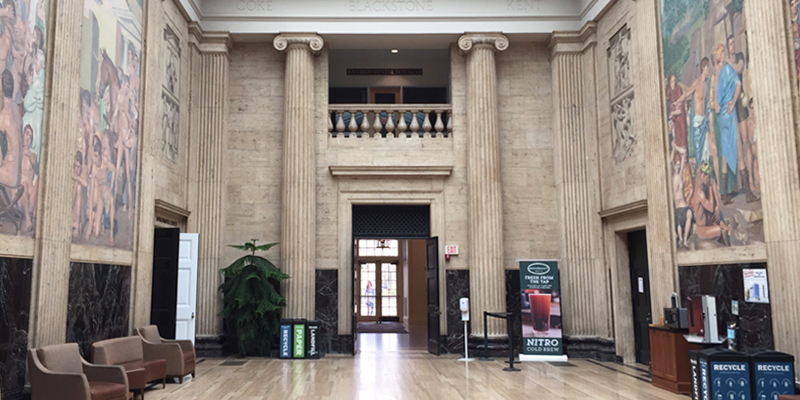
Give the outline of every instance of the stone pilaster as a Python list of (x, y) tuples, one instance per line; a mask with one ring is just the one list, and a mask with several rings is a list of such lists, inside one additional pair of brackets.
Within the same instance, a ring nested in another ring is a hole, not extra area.
[(222, 258), (222, 251), (225, 226), (225, 212), (224, 155), (227, 147), (228, 117), (229, 53), (231, 42), (229, 33), (203, 32), (195, 23), (190, 28), (190, 43), (193, 48), (192, 67), (191, 131), (197, 139), (196, 154), (190, 155), (197, 158), (197, 171), (190, 171), (196, 177), (197, 207), (190, 225), (190, 230), (199, 233), (199, 251), (197, 309), (197, 336), (219, 336), (222, 332), (222, 322), (218, 315), (221, 310), (221, 299), (218, 288), (222, 281), (220, 269), (225, 267)]
[(744, 9), (750, 43), (753, 91), (758, 149), (758, 161), (763, 188), (762, 194), (768, 261), (770, 292), (775, 349), (795, 355), (800, 354), (800, 343), (797, 339), (797, 328), (800, 323), (800, 300), (796, 295), (800, 282), (800, 270), (797, 266), (797, 258), (800, 253), (800, 174), (798, 170), (798, 141), (793, 99), (793, 87), (797, 81), (794, 77), (794, 47), (790, 45), (791, 33), (786, 0), (760, 0), (745, 2)]
[(508, 39), (500, 33), (467, 33), (458, 40), (459, 49), (467, 55), (467, 131), (468, 177), (469, 191), (468, 198), (471, 306), (473, 311), (472, 335), (482, 336), (485, 328), (489, 336), (506, 335), (506, 323), (502, 319), (489, 319), (487, 328), (483, 326), (483, 311), (504, 312), (506, 308), (505, 299), (505, 280), (503, 260), (503, 220), (497, 97), (497, 77), (495, 51), (505, 51), (509, 45)]
[(45, 100), (45, 116), (38, 206), (33, 277), (29, 346), (34, 347), (63, 343), (66, 336), (71, 236), (73, 175), (74, 143), (78, 131), (81, 53), (81, 30), (83, 10), (83, 2), (73, 1), (50, 1), (48, 15), (52, 34), (49, 41), (48, 74), (48, 96)]
[(564, 333), (571, 336), (610, 336), (607, 300), (610, 296), (607, 291), (607, 274), (604, 266), (602, 244), (602, 222), (598, 213), (600, 209), (599, 166), (597, 158), (597, 102), (595, 74), (596, 23), (588, 23), (580, 32), (558, 32), (553, 34), (550, 39), (554, 116), (556, 183), (560, 207), (560, 226), (561, 282), (564, 316)]
[(672, 227), (670, 191), (667, 161), (667, 135), (665, 134), (663, 72), (660, 39), (658, 31), (660, 17), (656, 0), (640, 0), (635, 3), (635, 16), (633, 42), (633, 50), (638, 60), (634, 81), (637, 93), (636, 102), (639, 117), (636, 126), (644, 144), (648, 208), (647, 241), (652, 316), (656, 322), (664, 307), (669, 307), (670, 295), (677, 290), (677, 272), (674, 262), (674, 249)]
[(138, 195), (137, 195), (134, 249), (134, 260), (132, 269), (130, 327), (131, 331), (138, 327), (149, 324), (152, 294), (152, 274), (155, 221), (155, 167), (158, 155), (158, 147), (161, 131), (161, 82), (160, 75), (162, 52), (163, 28), (162, 24), (163, 12), (160, 1), (146, 6), (145, 38), (142, 50), (143, 67), (141, 73), (141, 92), (143, 96), (140, 106), (141, 112), (140, 119), (142, 126), (139, 133)]
[(282, 33), (273, 40), (275, 48), (286, 53), (285, 74), (285, 92), (282, 193), (281, 226), (281, 249), (282, 271), (291, 276), (282, 287), (287, 304), (283, 315), (290, 318), (314, 318), (315, 314), (316, 210), (316, 145), (314, 117), (315, 112), (314, 89), (314, 55), (324, 47), (323, 39), (314, 33)]

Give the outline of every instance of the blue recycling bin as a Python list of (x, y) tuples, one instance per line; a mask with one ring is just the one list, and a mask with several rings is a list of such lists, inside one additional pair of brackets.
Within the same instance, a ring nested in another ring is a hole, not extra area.
[(698, 368), (700, 376), (700, 391), (702, 400), (752, 400), (752, 394), (750, 368), (751, 359), (750, 355), (725, 349), (715, 348), (701, 351), (698, 358)]
[(762, 351), (751, 354), (751, 364), (753, 388), (753, 400), (779, 400), (780, 395), (795, 394), (794, 379), (794, 357), (789, 354), (772, 351)]

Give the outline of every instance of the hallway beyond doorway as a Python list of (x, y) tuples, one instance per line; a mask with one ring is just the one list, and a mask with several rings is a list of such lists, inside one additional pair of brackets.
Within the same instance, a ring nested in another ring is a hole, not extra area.
[(357, 345), (359, 355), (370, 353), (376, 354), (390, 352), (422, 352), (427, 354), (427, 327), (423, 325), (410, 325), (408, 328), (408, 333), (359, 333)]

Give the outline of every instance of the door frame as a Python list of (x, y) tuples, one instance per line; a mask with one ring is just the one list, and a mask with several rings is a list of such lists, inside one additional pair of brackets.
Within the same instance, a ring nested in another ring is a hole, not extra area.
[[(356, 264), (359, 266), (357, 280), (359, 283), (361, 279), (360, 265), (364, 263), (376, 263), (376, 284), (375, 282), (376, 298), (375, 305), (376, 313), (376, 317), (364, 317), (360, 316), (361, 308), (361, 295), (360, 290), (356, 299), (357, 309), (360, 321), (358, 322), (372, 322), (381, 320), (380, 312), (382, 304), (382, 296), (378, 294), (378, 288), (381, 288), (382, 279), (381, 276), (381, 263), (396, 264), (396, 269), (398, 294), (396, 295), (397, 299), (397, 316), (402, 323), (403, 309), (403, 297), (402, 295), (405, 283), (402, 274), (402, 254), (398, 247), (398, 256), (394, 257), (386, 256), (356, 256)], [(405, 239), (394, 239), (402, 241)], [(362, 239), (353, 239), (357, 241)]]
[[(612, 300), (608, 305), (613, 323), (616, 354), (622, 358), (624, 363), (635, 363), (636, 359), (632, 293), (629, 254), (627, 240), (628, 232), (646, 230), (648, 218), (646, 202), (643, 206), (629, 209), (622, 213), (603, 216), (603, 236), (605, 252), (605, 263), (611, 277), (610, 281)], [(652, 263), (648, 262), (650, 277), (654, 276)], [(655, 305), (651, 297), (651, 308)], [(650, 291), (652, 297), (652, 281)]]
[(369, 104), (376, 104), (375, 101), (376, 94), (385, 94), (389, 93), (391, 94), (395, 94), (395, 104), (402, 104), (402, 87), (398, 86), (394, 86), (392, 87), (368, 87), (368, 94)]
[[(444, 200), (443, 192), (416, 192), (410, 193), (382, 192), (378, 191), (367, 193), (361, 191), (349, 192), (342, 191), (340, 184), (338, 221), (339, 263), (339, 323), (339, 335), (352, 335), (353, 317), (353, 285), (354, 281), (352, 259), (353, 250), (352, 205), (430, 205), (430, 236), (445, 237)], [(440, 335), (446, 334), (446, 286), (446, 268), (440, 268), (440, 303), (442, 307), (442, 314), (440, 318)], [(445, 266), (444, 258), (443, 239), (439, 244), (439, 261), (441, 266)], [(374, 187), (374, 183), (362, 181), (358, 184), (364, 184)], [(429, 180), (427, 191), (431, 188)]]

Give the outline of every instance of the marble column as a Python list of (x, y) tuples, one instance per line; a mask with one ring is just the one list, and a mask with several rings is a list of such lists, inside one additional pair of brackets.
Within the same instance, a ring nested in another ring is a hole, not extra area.
[(219, 336), (222, 332), (222, 322), (218, 314), (221, 310), (221, 299), (218, 288), (222, 281), (220, 269), (226, 266), (221, 262), (225, 228), (225, 210), (224, 157), (227, 147), (228, 117), (229, 53), (232, 44), (229, 33), (205, 32), (195, 24), (190, 24), (190, 44), (193, 50), (192, 67), (191, 131), (197, 138), (197, 153), (190, 156), (198, 158), (197, 171), (190, 172), (196, 177), (197, 207), (190, 224), (190, 231), (199, 233), (199, 251), (197, 305), (197, 337)]
[(73, 199), (72, 166), (74, 159), (75, 140), (78, 133), (81, 53), (81, 41), (74, 38), (80, 38), (83, 18), (83, 1), (51, 1), (48, 13), (54, 45), (48, 68), (49, 97), (45, 99), (47, 112), (44, 123), (44, 137), (40, 179), (34, 262), (29, 346), (34, 347), (64, 343), (67, 323), (68, 284), (69, 280), (71, 229)]
[(314, 89), (314, 55), (324, 47), (322, 37), (312, 33), (282, 33), (274, 39), (274, 47), (279, 51), (286, 52), (283, 160), (281, 226), (281, 249), (282, 271), (291, 276), (282, 287), (287, 304), (282, 314), (289, 318), (302, 318), (313, 319), (315, 314), (316, 208), (316, 145), (314, 116), (315, 112)]
[(472, 310), (472, 335), (482, 336), (485, 329), (489, 336), (506, 336), (506, 322), (499, 319), (489, 319), (487, 328), (483, 326), (483, 311), (504, 312), (506, 308), (505, 299), (505, 280), (503, 260), (503, 222), (497, 94), (497, 76), (495, 52), (507, 50), (509, 43), (508, 39), (499, 33), (467, 33), (458, 40), (459, 49), (467, 55), (467, 125), (468, 181), (469, 189), (468, 198), (471, 306)]
[(800, 270), (797, 266), (797, 258), (800, 253), (800, 173), (798, 169), (798, 135), (796, 111), (797, 81), (789, 20), (788, 0), (760, 0), (745, 2), (744, 9), (750, 45), (752, 90), (755, 103), (756, 132), (759, 158), (768, 264), (771, 306), (775, 346), (776, 350), (800, 355), (800, 342), (797, 337), (797, 328), (800, 323), (800, 299), (795, 295), (800, 284)]
[(659, 33), (655, 27), (661, 26), (657, 0), (639, 0), (634, 5), (635, 18), (634, 19), (633, 50), (638, 61), (634, 81), (637, 93), (645, 94), (636, 98), (636, 105), (638, 109), (636, 126), (644, 145), (646, 164), (648, 214), (647, 233), (648, 257), (652, 316), (656, 322), (664, 307), (669, 307), (670, 294), (678, 290), (677, 273), (675, 265), (671, 209), (669, 174), (667, 162), (667, 136), (665, 132), (665, 112), (662, 64)]
[(550, 39), (553, 92), (556, 175), (556, 184), (560, 207), (560, 224), (561, 284), (563, 304), (563, 327), (565, 335), (576, 336), (611, 337), (611, 330), (607, 302), (610, 297), (608, 290), (607, 273), (604, 267), (602, 240), (602, 222), (599, 215), (600, 205), (599, 165), (598, 160), (597, 101), (595, 76), (596, 24), (590, 21), (580, 32), (555, 32)]

